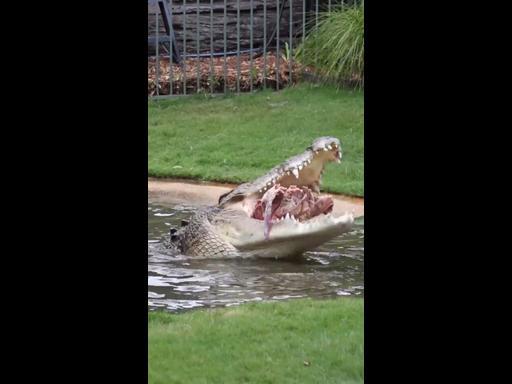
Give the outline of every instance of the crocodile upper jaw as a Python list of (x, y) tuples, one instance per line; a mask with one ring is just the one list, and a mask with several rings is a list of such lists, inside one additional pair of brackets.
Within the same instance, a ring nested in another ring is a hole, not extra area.
[(246, 198), (261, 197), (270, 188), (277, 184), (284, 186), (306, 186), (318, 193), (320, 192), (321, 177), (326, 163), (331, 162), (340, 162), (342, 155), (341, 145), (339, 139), (332, 137), (323, 137), (315, 140), (311, 146), (307, 148), (305, 152), (289, 159), (272, 169), (266, 174), (251, 182), (242, 184), (230, 192), (223, 195), (219, 198), (219, 206), (226, 207), (235, 204)]

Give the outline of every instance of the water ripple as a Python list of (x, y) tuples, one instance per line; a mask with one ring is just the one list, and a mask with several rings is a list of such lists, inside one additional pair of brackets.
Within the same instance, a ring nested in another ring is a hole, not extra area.
[(364, 294), (364, 219), (356, 221), (356, 225), (353, 230), (319, 247), (314, 251), (306, 252), (302, 257), (291, 260), (239, 259), (220, 260), (191, 258), (177, 253), (166, 247), (170, 227), (179, 227), (182, 219), (187, 219), (198, 207), (183, 205), (167, 207), (149, 203), (148, 209), (148, 310), (163, 309), (174, 312), (203, 307), (233, 306), (248, 302), (265, 300), (270, 301), (293, 299), (305, 297), (323, 297), (360, 296)]

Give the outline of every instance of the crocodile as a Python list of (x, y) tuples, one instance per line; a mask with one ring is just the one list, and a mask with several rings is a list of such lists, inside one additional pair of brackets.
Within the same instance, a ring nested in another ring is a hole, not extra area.
[(230, 191), (220, 196), (217, 205), (198, 210), (188, 221), (182, 221), (182, 228), (171, 228), (171, 245), (177, 248), (184, 255), (212, 258), (245, 257), (285, 258), (301, 254), (306, 250), (310, 250), (351, 229), (354, 221), (353, 213), (348, 212), (336, 218), (332, 213), (334, 203), (332, 197), (320, 193), (321, 181), (325, 165), (330, 162), (341, 163), (342, 153), (340, 139), (333, 137), (319, 137), (302, 153), (288, 159), (254, 181), (241, 184)]

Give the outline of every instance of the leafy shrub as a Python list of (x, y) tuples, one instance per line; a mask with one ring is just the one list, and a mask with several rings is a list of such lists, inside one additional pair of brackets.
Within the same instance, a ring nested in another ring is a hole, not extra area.
[(361, 88), (364, 84), (364, 6), (362, 2), (351, 6), (337, 6), (329, 12), (320, 12), (317, 29), (315, 19), (311, 20), (309, 26), (310, 32), (306, 37), (304, 43), (298, 49), (296, 53), (296, 59), (304, 65), (313, 67), (315, 71), (322, 79), (339, 84), (351, 84)]

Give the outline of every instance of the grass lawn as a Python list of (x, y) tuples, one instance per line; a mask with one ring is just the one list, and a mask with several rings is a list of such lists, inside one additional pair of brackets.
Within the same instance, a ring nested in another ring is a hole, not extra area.
[(341, 298), (331, 300), (294, 300), (283, 302), (249, 303), (242, 306), (211, 310), (197, 310), (180, 314), (157, 312), (148, 312), (149, 332), (149, 384), (204, 383), (238, 384), (245, 383), (323, 383), (363, 383), (363, 298)]
[(329, 164), (323, 179), (323, 190), (331, 192), (357, 196), (364, 196), (364, 174), (363, 159), (364, 155), (363, 104), (364, 95), (362, 91), (337, 90), (331, 87), (303, 84), (278, 92), (266, 91), (239, 96), (228, 96), (215, 98), (200, 96), (179, 99), (154, 101), (149, 101), (148, 132), (148, 168), (149, 176), (187, 178), (238, 183), (248, 181), (260, 176), (289, 157), (302, 152), (317, 136), (336, 136), (342, 141), (343, 159), (341, 164)]

